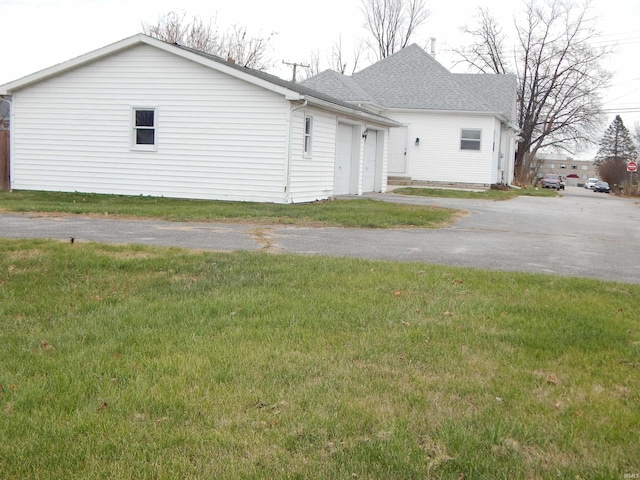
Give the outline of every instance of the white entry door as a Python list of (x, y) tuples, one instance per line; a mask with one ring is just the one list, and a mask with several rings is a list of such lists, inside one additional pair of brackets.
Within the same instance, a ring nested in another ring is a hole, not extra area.
[(405, 125), (405, 127), (391, 128), (389, 134), (389, 174), (405, 174), (406, 172), (408, 129)]
[(339, 123), (338, 128), (336, 155), (334, 187), (334, 195), (342, 195), (351, 193), (350, 188), (351, 184), (351, 180), (353, 141), (353, 128), (351, 125)]
[(368, 135), (365, 142), (364, 155), (363, 189), (363, 192), (373, 192), (375, 189), (376, 167), (377, 147), (377, 132), (374, 130), (369, 130)]

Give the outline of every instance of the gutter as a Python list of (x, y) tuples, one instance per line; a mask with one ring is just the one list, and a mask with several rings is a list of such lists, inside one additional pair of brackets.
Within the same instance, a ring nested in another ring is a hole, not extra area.
[(309, 101), (303, 97), (304, 100), (302, 104), (295, 106), (290, 110), (289, 123), (288, 135), (287, 144), (287, 161), (285, 183), (285, 203), (290, 203), (291, 196), (290, 187), (291, 170), (292, 156), (292, 145), (291, 145), (293, 133), (293, 114), (294, 112), (307, 106)]

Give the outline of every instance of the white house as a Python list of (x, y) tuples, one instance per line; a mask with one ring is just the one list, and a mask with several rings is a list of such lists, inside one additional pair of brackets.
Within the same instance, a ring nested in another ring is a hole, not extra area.
[(452, 185), (461, 184), (487, 187), (493, 184), (510, 184), (513, 179), (517, 129), (516, 123), (516, 77), (511, 75), (467, 74), (453, 74), (417, 45), (411, 45), (349, 77), (329, 70), (307, 80), (302, 84), (353, 104), (373, 110), (400, 123), (402, 127), (391, 129), (389, 143), (389, 175), (408, 178), (417, 183)]
[(72, 191), (116, 194), (284, 203), (313, 201), (341, 194), (386, 191), (389, 129), (398, 123), (366, 108), (336, 99), (318, 91), (196, 51), (140, 34), (1, 86), (0, 95), (12, 95), (10, 179), (12, 190)]

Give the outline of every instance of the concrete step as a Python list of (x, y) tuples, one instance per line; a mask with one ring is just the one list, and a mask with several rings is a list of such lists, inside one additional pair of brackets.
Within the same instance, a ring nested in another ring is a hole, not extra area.
[(411, 177), (405, 176), (388, 176), (387, 180), (387, 184), (390, 185), (411, 185), (412, 181)]

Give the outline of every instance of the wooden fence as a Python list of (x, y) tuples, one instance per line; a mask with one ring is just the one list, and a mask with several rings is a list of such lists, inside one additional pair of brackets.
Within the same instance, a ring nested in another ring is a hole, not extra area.
[(8, 190), (10, 187), (9, 175), (10, 171), (9, 166), (10, 158), (9, 156), (10, 152), (9, 148), (10, 144), (9, 139), (10, 132), (7, 130), (0, 130), (0, 190)]

